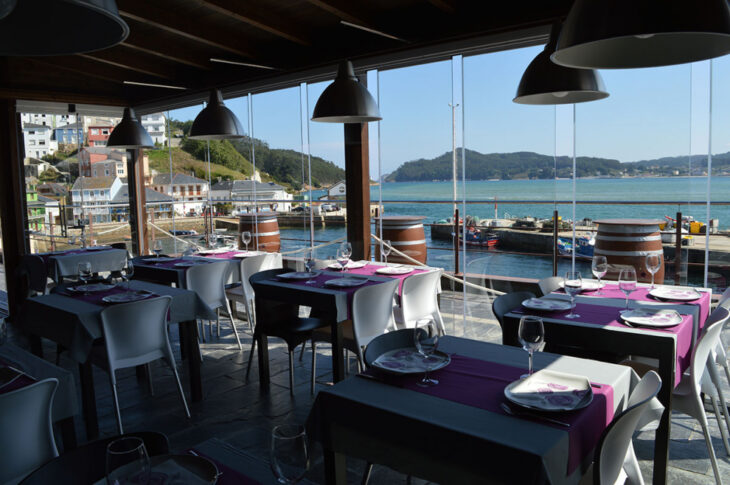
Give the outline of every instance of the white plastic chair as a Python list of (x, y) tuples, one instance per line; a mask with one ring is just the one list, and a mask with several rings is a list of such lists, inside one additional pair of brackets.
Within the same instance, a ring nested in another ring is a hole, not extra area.
[(0, 394), (0, 464), (0, 484), (16, 484), (37, 468), (58, 455), (53, 432), (51, 412), (53, 399), (58, 383), (57, 379), (49, 378), (10, 392)]
[(231, 302), (239, 302), (244, 304), (247, 318), (252, 333), (255, 323), (255, 294), (249, 280), (250, 276), (264, 270), (282, 268), (283, 266), (282, 257), (280, 253), (267, 253), (246, 258), (241, 260), (240, 264), (241, 284), (242, 285), (226, 289), (226, 298)]
[[(186, 288), (196, 292), (201, 299), (212, 309), (216, 311), (216, 323), (218, 336), (220, 333), (220, 322), (219, 311), (222, 307), (227, 311), (235, 337), (239, 350), (243, 350), (234, 321), (229, 303), (226, 295), (225, 286), (229, 270), (229, 262), (225, 260), (204, 264), (200, 264), (190, 267), (186, 273)], [(205, 333), (202, 331), (201, 336)]]
[[(396, 278), (387, 282), (358, 289), (353, 296), (352, 321), (343, 323), (343, 346), (348, 350), (356, 354), (360, 372), (365, 365), (363, 350), (372, 340), (381, 335), (394, 326), (393, 303), (399, 282)], [(317, 341), (326, 342), (331, 342), (331, 333), (329, 328), (323, 328), (312, 331), (312, 358), (311, 393), (314, 394), (316, 371), (316, 345)]]
[[(727, 309), (719, 307), (707, 319), (705, 331), (694, 349), (689, 369), (684, 375), (680, 383), (673, 391), (672, 406), (673, 410), (684, 413), (698, 420), (702, 428), (717, 484), (722, 484), (715, 454), (710, 437), (707, 418), (702, 400), (701, 393), (709, 396), (712, 403), (726, 449), (728, 448), (728, 443), (725, 428), (722, 424), (718, 407), (716, 388), (707, 377), (705, 370), (716, 365), (708, 360), (711, 355), (711, 351), (717, 346), (721, 331), (730, 316)], [(728, 409), (723, 405), (724, 413)]]
[(559, 276), (551, 276), (539, 280), (538, 284), (543, 296), (547, 295), (560, 288), (560, 284), (563, 280), (563, 278)]
[(433, 318), (437, 325), (441, 334), (445, 334), (445, 326), (439, 309), (437, 296), (443, 269), (435, 269), (422, 273), (418, 273), (408, 276), (403, 282), (401, 294), (401, 306), (394, 309), (395, 320), (398, 328), (414, 328), (417, 320), (424, 318)]
[(123, 434), (123, 430), (117, 391), (116, 370), (147, 364), (158, 359), (164, 359), (172, 370), (187, 417), (191, 417), (180, 381), (168, 336), (166, 323), (168, 310), (172, 299), (169, 295), (156, 298), (111, 306), (101, 311), (101, 318), (104, 335), (106, 354), (106, 366), (108, 370), (112, 387), (119, 434)]
[(644, 376), (631, 393), (626, 410), (618, 415), (603, 433), (596, 450), (593, 471), (593, 479), (595, 484), (617, 484), (643, 485), (644, 483), (632, 443), (632, 437), (642, 417), (661, 388), (662, 381), (656, 372), (650, 371)]
[(504, 294), (499, 296), (492, 302), (492, 311), (498, 322), (501, 328), (503, 328), (504, 316), (510, 311), (520, 307), (522, 302), (527, 299), (533, 298), (535, 295), (531, 292), (523, 291)]

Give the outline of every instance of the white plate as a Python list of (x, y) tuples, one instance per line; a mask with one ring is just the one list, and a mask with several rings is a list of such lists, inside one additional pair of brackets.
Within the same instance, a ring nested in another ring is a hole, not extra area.
[(215, 249), (209, 249), (202, 251), (199, 252), (199, 254), (204, 255), (218, 254), (223, 253), (230, 252), (233, 250), (229, 248), (217, 248)]
[(209, 262), (207, 261), (202, 260), (196, 261), (191, 260), (189, 261), (185, 261), (179, 262), (174, 265), (176, 267), (188, 267), (195, 266), (201, 264), (206, 264)]
[(98, 251), (102, 250), (111, 249), (111, 247), (109, 246), (90, 246), (85, 248), (86, 251)]
[(253, 256), (260, 254), (260, 253), (253, 251), (241, 251), (233, 255), (234, 258), (245, 258)]
[(111, 284), (98, 283), (94, 284), (82, 285), (77, 285), (72, 287), (68, 287), (68, 291), (79, 292), (84, 292), (88, 293), (101, 292), (107, 291), (113, 289), (117, 285)]
[(519, 406), (535, 410), (555, 412), (579, 410), (587, 406), (592, 402), (593, 394), (590, 382), (585, 376), (568, 374), (544, 369), (536, 372), (528, 378), (516, 381), (510, 384), (505, 388), (504, 393), (507, 400)]
[(410, 273), (414, 271), (414, 269), (409, 267), (401, 266), (387, 266), (377, 269), (376, 272), (377, 274), (394, 275), (401, 275)]
[(277, 275), (278, 278), (294, 280), (305, 280), (312, 279), (318, 276), (321, 273), (318, 271), (313, 271), (311, 272), (295, 272), (285, 273)]
[(673, 327), (683, 322), (682, 316), (676, 310), (670, 309), (660, 309), (639, 308), (628, 311), (621, 312), (621, 319), (630, 324), (634, 325), (650, 327)]
[(145, 257), (143, 260), (144, 263), (147, 264), (161, 263), (174, 261), (175, 260), (179, 258), (167, 257), (157, 257), (151, 256), (153, 257)]
[(426, 370), (426, 363), (428, 364), (428, 371), (434, 371), (440, 369), (448, 365), (451, 361), (449, 354), (436, 350), (434, 354), (426, 362), (421, 354), (419, 354), (415, 348), (402, 348), (389, 351), (381, 355), (372, 362), (372, 366), (389, 373), (398, 374), (423, 374)]
[(571, 304), (569, 301), (547, 298), (530, 298), (522, 302), (522, 306), (531, 310), (548, 311), (563, 311), (571, 309)]
[(119, 293), (103, 297), (102, 300), (107, 303), (120, 303), (137, 301), (145, 299), (153, 296), (153, 293), (143, 290), (133, 290), (127, 292)]
[[(365, 261), (349, 261), (346, 267), (348, 269), (356, 269), (361, 268), (369, 264)], [(340, 270), (341, 266), (337, 263), (333, 263), (328, 266), (328, 268), (336, 270)]]
[(354, 287), (359, 286), (367, 282), (369, 280), (366, 278), (343, 277), (329, 280), (325, 282), (325, 286), (336, 287)]
[(693, 301), (699, 299), (702, 295), (694, 289), (684, 289), (669, 287), (658, 287), (648, 292), (652, 296), (663, 300), (684, 301)]
[[(590, 280), (583, 280), (582, 282), (581, 291), (595, 291), (600, 289), (604, 287), (605, 283), (601, 282), (599, 285), (598, 281)], [(560, 288), (564, 288), (564, 281), (559, 282)]]

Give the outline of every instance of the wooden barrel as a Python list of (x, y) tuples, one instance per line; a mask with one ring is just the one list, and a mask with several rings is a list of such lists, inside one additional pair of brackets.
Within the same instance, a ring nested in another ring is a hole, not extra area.
[[(390, 240), (393, 249), (400, 251), (421, 263), (425, 265), (427, 258), (427, 252), (425, 236), (423, 224), (424, 216), (384, 216), (382, 219), (383, 240)], [(411, 264), (415, 263), (392, 252), (388, 257), (388, 262)], [(375, 243), (375, 254), (376, 260), (380, 261), (380, 245)], [(380, 225), (379, 218), (375, 219), (375, 233), (378, 234)]]
[[(251, 232), (251, 241), (248, 245), (249, 249), (270, 252), (278, 252), (281, 246), (280, 239), (280, 234), (277, 217), (277, 214), (273, 212), (260, 212), (255, 214), (253, 213), (243, 214), (239, 216), (239, 223), (238, 232), (239, 238), (238, 242), (239, 248), (246, 248), (239, 236), (245, 231)], [(258, 228), (255, 227), (257, 222)]]
[(646, 255), (651, 254), (656, 254), (660, 257), (661, 265), (655, 276), (655, 282), (661, 284), (664, 280), (665, 269), (664, 264), (663, 249), (659, 225), (663, 221), (644, 219), (608, 219), (595, 221), (599, 225), (595, 243), (594, 255), (605, 255), (610, 266), (606, 279), (617, 280), (622, 267), (631, 266), (635, 268), (638, 281), (643, 282), (651, 282), (651, 276), (646, 266)]

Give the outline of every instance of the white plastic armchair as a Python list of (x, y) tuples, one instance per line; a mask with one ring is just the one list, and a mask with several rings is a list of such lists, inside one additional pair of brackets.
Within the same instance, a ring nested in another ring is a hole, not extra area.
[(544, 296), (553, 292), (560, 288), (560, 284), (563, 280), (563, 278), (559, 276), (553, 276), (540, 279), (538, 283), (542, 296)]
[(0, 464), (0, 484), (16, 484), (37, 468), (58, 455), (53, 433), (51, 413), (53, 399), (58, 383), (56, 378), (49, 378), (10, 392), (0, 394)]
[(275, 253), (268, 253), (250, 257), (243, 259), (240, 263), (241, 285), (226, 290), (226, 298), (232, 302), (239, 302), (244, 304), (247, 318), (251, 331), (253, 332), (255, 321), (255, 294), (249, 280), (250, 276), (264, 270), (270, 269), (281, 268), (282, 264), (281, 254)]
[(186, 415), (189, 419), (190, 414), (180, 381), (174, 357), (169, 341), (166, 322), (168, 310), (172, 299), (169, 295), (139, 301), (111, 306), (101, 311), (101, 317), (105, 343), (108, 370), (112, 389), (119, 433), (123, 435), (123, 430), (117, 388), (115, 370), (143, 365), (158, 359), (164, 359), (173, 372)]
[(440, 286), (440, 281), (443, 270), (438, 268), (433, 270), (408, 276), (403, 282), (401, 294), (401, 305), (395, 309), (395, 318), (398, 328), (414, 328), (417, 320), (424, 318), (433, 318), (441, 334), (445, 334), (445, 328), (438, 304), (438, 293)]

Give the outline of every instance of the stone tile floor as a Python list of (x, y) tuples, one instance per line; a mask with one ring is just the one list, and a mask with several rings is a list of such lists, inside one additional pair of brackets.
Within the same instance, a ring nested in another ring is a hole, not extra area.
[[(158, 430), (168, 435), (173, 450), (182, 450), (212, 437), (221, 439), (262, 459), (267, 460), (270, 431), (275, 425), (283, 423), (304, 423), (314, 399), (309, 390), (311, 354), (308, 348), (302, 362), (296, 361), (294, 394), (290, 394), (288, 387), (288, 364), (285, 344), (275, 338), (270, 341), (272, 386), (269, 393), (262, 393), (258, 384), (257, 366), (255, 357), (249, 383), (244, 376), (251, 343), (251, 335), (246, 322), (236, 321), (245, 351), (238, 351), (229, 324), (224, 319), (220, 338), (214, 337), (202, 345), (205, 401), (191, 405), (192, 419), (185, 418), (169, 369), (159, 361), (153, 367), (154, 396), (150, 396), (144, 382), (138, 382), (132, 369), (118, 373), (123, 422), (126, 430)], [(713, 476), (703, 436), (698, 423), (689, 417), (675, 413), (671, 435), (669, 483), (712, 483)], [(485, 298), (470, 295), (465, 306), (461, 294), (447, 291), (441, 296), (442, 310), (449, 334), (501, 343), (501, 331)], [(108, 436), (116, 433), (110, 386), (106, 374), (96, 369), (95, 378), (101, 433)], [(651, 483), (653, 447), (653, 433), (647, 432), (635, 436), (634, 443), (645, 480)], [(730, 459), (724, 450), (717, 423), (713, 414), (709, 414), (712, 438), (724, 480), (730, 481)], [(323, 389), (331, 379), (329, 356), (323, 344), (317, 353), (317, 389)], [(375, 466), (370, 484), (406, 483), (406, 476), (382, 466)], [(314, 483), (323, 483), (321, 452), (316, 444), (312, 450), (312, 466), (307, 476)], [(350, 483), (359, 483), (364, 465), (360, 460), (349, 459), (348, 464)], [(76, 365), (62, 354), (61, 365), (75, 372)], [(55, 346), (49, 343), (45, 349), (47, 359), (55, 359)], [(15, 344), (26, 345), (22, 336), (12, 335)], [(184, 387), (187, 382), (183, 365), (179, 366)], [(77, 428), (80, 437), (84, 437), (82, 424), (78, 419)], [(177, 336), (173, 333), (174, 346), (177, 353)], [(414, 478), (413, 483), (425, 483)]]

